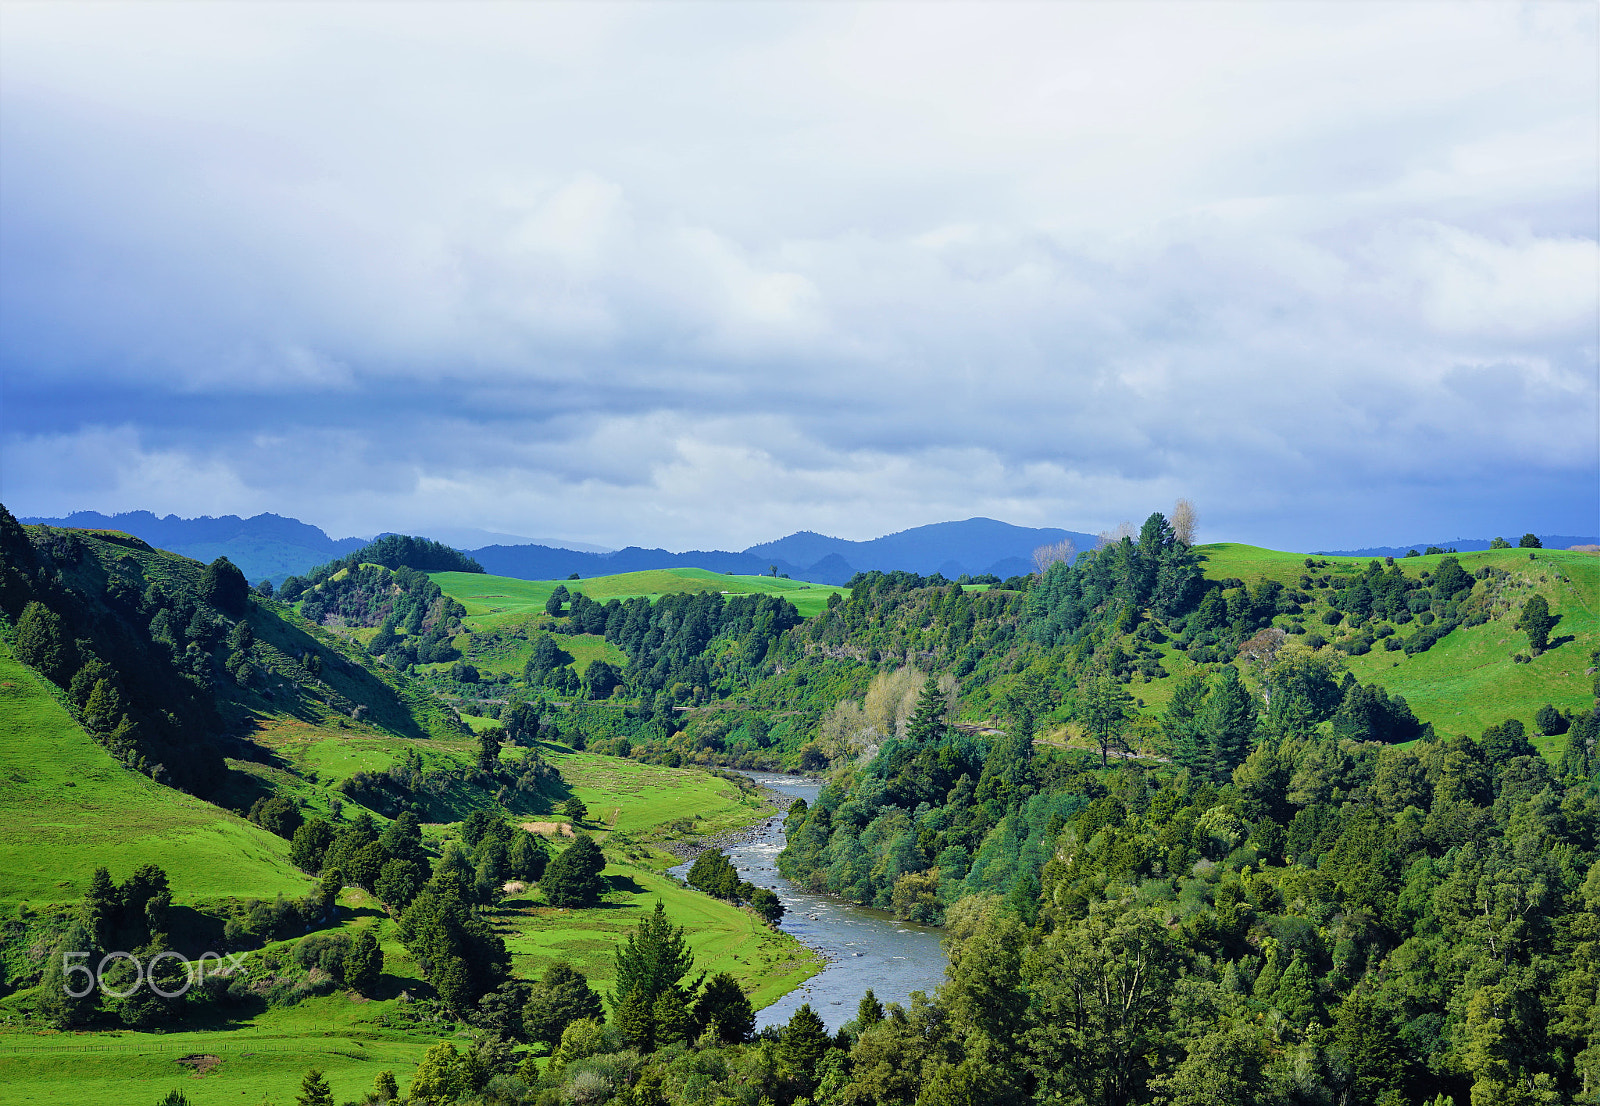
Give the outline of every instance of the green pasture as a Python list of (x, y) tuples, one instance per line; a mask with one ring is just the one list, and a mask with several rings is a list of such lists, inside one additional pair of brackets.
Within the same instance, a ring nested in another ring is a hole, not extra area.
[(120, 764), (88, 736), (52, 694), (42, 678), (15, 660), (7, 646), (0, 645), (0, 901), (37, 903), (76, 900), (95, 867), (104, 865), (120, 880), (141, 864), (158, 863), (168, 872), (177, 901), (233, 895), (247, 896), (298, 895), (309, 882), (287, 862), (287, 842), (223, 809), (158, 784)]
[(848, 593), (843, 587), (773, 577), (728, 575), (697, 568), (673, 568), (635, 572), (577, 580), (530, 581), (482, 574), (447, 572), (429, 574), (445, 593), (463, 604), (467, 611), (469, 623), (511, 615), (524, 616), (543, 613), (546, 601), (558, 585), (600, 602), (643, 596), (653, 600), (667, 594), (713, 590), (729, 594), (781, 594), (806, 617), (825, 609), (829, 593)]
[[(696, 769), (680, 769), (591, 753), (570, 751), (564, 746), (546, 743), (540, 750), (559, 771), (573, 793), (587, 805), (590, 823), (615, 832), (658, 838), (719, 833), (744, 826), (760, 818), (770, 809), (758, 798), (745, 796), (735, 784)], [(686, 822), (693, 828), (674, 829), (672, 824)]]
[[(1378, 650), (1349, 660), (1350, 670), (1363, 682), (1377, 682), (1390, 692), (1402, 694), (1420, 719), (1433, 723), (1439, 734), (1479, 733), (1488, 726), (1513, 717), (1529, 725), (1537, 709), (1547, 703), (1572, 711), (1593, 707), (1593, 678), (1585, 674), (1592, 652), (1600, 646), (1600, 557), (1585, 553), (1539, 550), (1531, 561), (1526, 550), (1501, 550), (1460, 555), (1463, 567), (1472, 568), (1485, 561), (1514, 573), (1513, 597), (1542, 593), (1560, 619), (1550, 637), (1555, 646), (1524, 665), (1512, 661), (1514, 653), (1527, 653), (1527, 635), (1513, 628), (1514, 617), (1502, 617), (1472, 628), (1458, 628), (1426, 652), (1410, 656)], [(1559, 738), (1545, 743), (1548, 753), (1559, 748)]]
[[(526, 616), (520, 616), (523, 624), (514, 628), (509, 626), (460, 634), (453, 640), (464, 659), (483, 672), (521, 677), (531, 654), (531, 644), (526, 627)], [(570, 662), (581, 677), (595, 660), (605, 660), (621, 669), (627, 665), (627, 657), (615, 644), (607, 642), (602, 635), (550, 633), (551, 638), (574, 659)], [(438, 671), (449, 670), (451, 663), (440, 663), (422, 667)], [(493, 690), (484, 693), (493, 696)]]
[(695, 957), (695, 974), (728, 972), (740, 980), (757, 1008), (771, 1003), (820, 970), (822, 963), (791, 936), (772, 930), (749, 911), (684, 887), (668, 876), (647, 867), (613, 861), (604, 872), (610, 886), (599, 907), (569, 911), (539, 904), (537, 896), (514, 896), (503, 901), (494, 916), (513, 955), (514, 973), (524, 977), (538, 977), (554, 963), (565, 961), (584, 972), (598, 991), (609, 992), (614, 980), (614, 949), (661, 901), (671, 922), (682, 927)]

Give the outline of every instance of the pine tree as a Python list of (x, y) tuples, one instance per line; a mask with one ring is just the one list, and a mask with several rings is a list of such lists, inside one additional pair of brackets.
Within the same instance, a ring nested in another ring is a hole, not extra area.
[(675, 926), (667, 919), (663, 902), (658, 901), (654, 910), (615, 952), (615, 1002), (619, 1006), (635, 993), (643, 994), (648, 1007), (664, 992), (678, 990), (681, 981), (693, 967), (693, 957), (681, 927)]
[(694, 1006), (694, 1027), (698, 1034), (709, 1028), (714, 1031), (719, 1040), (727, 1044), (741, 1043), (749, 1039), (754, 1029), (755, 1015), (748, 998), (734, 977), (727, 973), (719, 973), (710, 980)]
[(299, 1106), (334, 1106), (334, 1099), (328, 1083), (320, 1069), (312, 1068), (305, 1073), (300, 1091), (295, 1098)]
[(816, 1085), (819, 1064), (829, 1048), (830, 1039), (823, 1021), (808, 1004), (801, 1004), (782, 1031), (778, 1051), (780, 1065), (785, 1075), (799, 1086), (799, 1096), (809, 1096)]
[(939, 690), (937, 677), (929, 676), (922, 689), (913, 715), (907, 726), (907, 738), (920, 744), (934, 741), (943, 736), (946, 728), (947, 703), (944, 694)]
[(859, 1002), (857, 1014), (857, 1024), (863, 1029), (884, 1020), (884, 1009), (882, 1005), (877, 999), (873, 990), (868, 988)]
[(1248, 755), (1256, 725), (1256, 705), (1233, 665), (1227, 665), (1219, 670), (1198, 718), (1198, 727), (1207, 739), (1211, 774), (1216, 783), (1226, 783), (1233, 771)]

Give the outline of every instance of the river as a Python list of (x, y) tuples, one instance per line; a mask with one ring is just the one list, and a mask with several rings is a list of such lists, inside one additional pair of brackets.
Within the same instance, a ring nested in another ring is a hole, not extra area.
[[(942, 930), (896, 920), (889, 912), (862, 907), (834, 896), (808, 893), (779, 874), (775, 860), (786, 844), (781, 815), (755, 827), (737, 843), (721, 846), (744, 881), (776, 891), (786, 910), (779, 927), (830, 961), (824, 971), (757, 1013), (757, 1027), (785, 1024), (800, 1005), (808, 1002), (833, 1032), (856, 1015), (857, 1005), (865, 989), (871, 988), (880, 1002), (906, 1002), (914, 989), (932, 993), (943, 979), (947, 961), (940, 944)], [(823, 781), (766, 773), (744, 773), (760, 785), (780, 794), (814, 803)], [(674, 875), (685, 876), (689, 863), (673, 868)]]

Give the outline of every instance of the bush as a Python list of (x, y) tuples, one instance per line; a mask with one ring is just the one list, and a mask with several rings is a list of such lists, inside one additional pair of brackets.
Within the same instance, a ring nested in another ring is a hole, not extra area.
[(1539, 733), (1546, 736), (1553, 736), (1565, 734), (1570, 726), (1570, 719), (1551, 704), (1546, 704), (1536, 712), (1534, 722)]

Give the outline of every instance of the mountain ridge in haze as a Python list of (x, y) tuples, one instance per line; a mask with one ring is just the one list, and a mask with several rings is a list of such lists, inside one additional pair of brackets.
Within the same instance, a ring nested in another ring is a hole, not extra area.
[[(925, 525), (860, 542), (803, 530), (741, 551), (695, 550), (680, 552), (633, 546), (607, 553), (538, 543), (489, 545), (468, 550), (490, 573), (526, 579), (562, 578), (577, 573), (584, 577), (667, 567), (698, 567), (725, 573), (757, 575), (773, 571), (822, 583), (842, 584), (859, 571), (902, 569), (926, 575), (939, 572), (952, 579), (963, 574), (1011, 576), (1032, 570), (1031, 553), (1036, 547), (1071, 538), (1081, 550), (1093, 547), (1093, 535), (1054, 528), (1021, 527), (983, 517)], [(275, 583), (362, 547), (362, 537), (332, 538), (315, 525), (268, 513), (246, 518), (234, 515), (188, 519), (138, 510), (110, 515), (82, 510), (61, 518), (28, 517), (22, 522), (70, 528), (123, 530), (156, 546), (206, 562), (225, 555), (253, 581), (269, 579)], [(472, 531), (439, 531), (458, 538)]]

